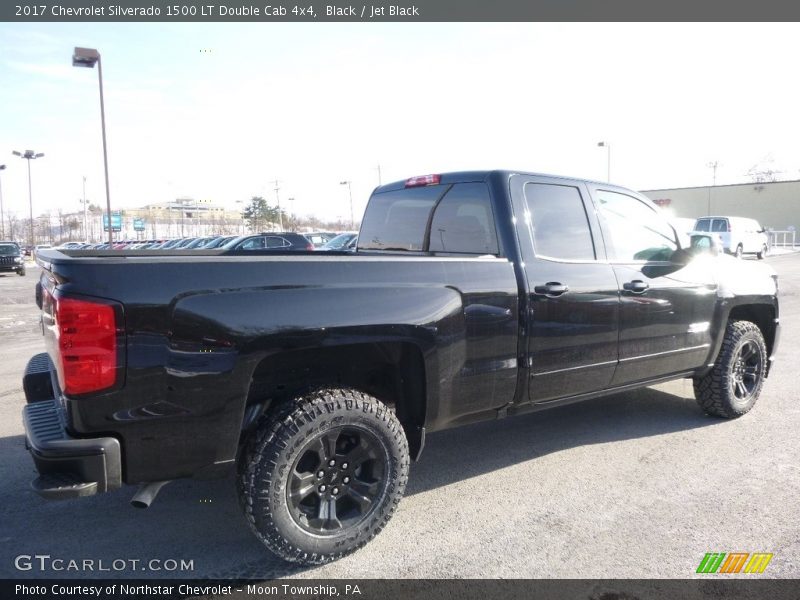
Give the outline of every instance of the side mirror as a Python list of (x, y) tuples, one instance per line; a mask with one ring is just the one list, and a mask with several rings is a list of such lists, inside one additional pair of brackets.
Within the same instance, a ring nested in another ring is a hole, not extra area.
[(691, 240), (690, 251), (692, 255), (709, 254), (713, 256), (719, 255), (721, 248), (721, 244), (717, 236), (704, 233), (695, 233), (697, 232), (691, 234), (690, 239)]

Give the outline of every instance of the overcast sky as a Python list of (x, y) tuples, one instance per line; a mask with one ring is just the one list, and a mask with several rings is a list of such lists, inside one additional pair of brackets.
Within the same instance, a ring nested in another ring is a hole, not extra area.
[(384, 183), (414, 175), (468, 169), (509, 168), (606, 180), (606, 152), (597, 142), (611, 142), (611, 180), (635, 190), (710, 184), (709, 162), (718, 161), (717, 183), (749, 182), (748, 170), (755, 165), (780, 171), (780, 179), (800, 179), (800, 138), (797, 59), (800, 54), (800, 27), (796, 24), (206, 24), (4, 24), (0, 24), (0, 162), (9, 165), (1, 175), (5, 208), (25, 218), (28, 208), (26, 164), (10, 151), (30, 149), (47, 154), (32, 164), (34, 212), (80, 210), (82, 176), (86, 175), (88, 199), (105, 206), (97, 72), (70, 66), (73, 46), (98, 47), (103, 59), (112, 208), (134, 207), (187, 195), (236, 208), (235, 201), (261, 194), (274, 203), (274, 179), (279, 179), (281, 202), (294, 196), (296, 213), (349, 218), (347, 189), (338, 182), (351, 179), (357, 219), (378, 179), (379, 163)]

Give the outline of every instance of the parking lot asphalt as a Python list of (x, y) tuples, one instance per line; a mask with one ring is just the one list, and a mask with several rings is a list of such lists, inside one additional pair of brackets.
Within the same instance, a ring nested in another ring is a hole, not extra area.
[[(314, 568), (298, 568), (276, 559), (251, 535), (239, 510), (232, 480), (175, 482), (165, 487), (150, 509), (140, 511), (129, 506), (134, 487), (95, 497), (59, 502), (41, 500), (28, 486), (36, 473), (25, 447), (20, 413), (25, 401), (20, 381), (28, 357), (44, 350), (33, 296), (39, 270), (31, 266), (26, 277), (0, 276), (0, 577), (211, 577), (267, 579), (277, 577), (386, 578), (691, 578), (706, 552), (769, 552), (775, 555), (762, 577), (800, 577), (800, 408), (796, 386), (800, 366), (794, 346), (800, 338), (800, 254), (766, 259), (780, 274), (782, 338), (779, 358), (755, 408), (740, 420), (726, 421), (704, 416), (692, 398), (691, 381), (684, 380), (519, 417), (430, 434), (422, 460), (412, 466), (406, 497), (384, 532), (362, 550), (336, 563)], [(18, 571), (14, 560), (21, 555), (49, 555), (51, 559), (103, 561), (108, 571), (82, 571)], [(192, 571), (143, 570), (129, 561), (192, 560)], [(114, 570), (113, 560), (127, 561), (124, 570)]]

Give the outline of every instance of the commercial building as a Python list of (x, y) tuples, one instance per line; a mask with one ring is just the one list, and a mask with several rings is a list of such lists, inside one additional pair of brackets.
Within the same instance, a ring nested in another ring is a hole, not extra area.
[(795, 230), (800, 224), (800, 180), (793, 181), (757, 182), (727, 185), (651, 190), (646, 190), (641, 192), (676, 217), (696, 218), (709, 215), (750, 217), (757, 220), (764, 227), (774, 230)]

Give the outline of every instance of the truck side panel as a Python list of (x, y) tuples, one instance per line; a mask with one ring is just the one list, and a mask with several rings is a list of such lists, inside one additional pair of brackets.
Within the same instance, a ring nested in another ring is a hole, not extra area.
[[(128, 261), (124, 270), (106, 263), (86, 265), (73, 261), (55, 265), (64, 295), (101, 291), (110, 298), (125, 299), (125, 328), (127, 343), (126, 385), (116, 392), (67, 402), (71, 430), (87, 436), (111, 432), (121, 439), (126, 483), (223, 472), (235, 458), (253, 374), (263, 361), (282, 353), (339, 346), (346, 352), (353, 347), (394, 341), (414, 345), (422, 354), (425, 367), (425, 427), (431, 430), (480, 418), (513, 400), (516, 389), (518, 317), (517, 284), (513, 264), (504, 258), (412, 258), (352, 257), (209, 259), (186, 261)], [(204, 289), (197, 282), (214, 282), (214, 288)]]

